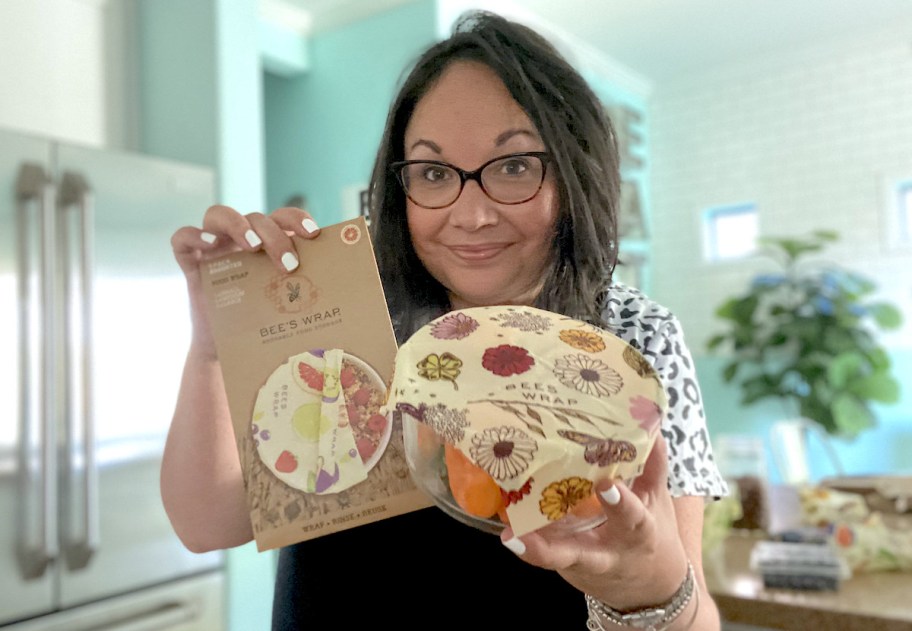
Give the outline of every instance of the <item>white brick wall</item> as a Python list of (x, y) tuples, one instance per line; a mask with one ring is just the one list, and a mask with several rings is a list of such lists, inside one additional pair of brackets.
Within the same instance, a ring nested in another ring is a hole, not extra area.
[(703, 354), (703, 342), (720, 327), (712, 312), (727, 298), (742, 291), (753, 274), (770, 266), (761, 259), (711, 265), (702, 261), (700, 212), (709, 206), (750, 201), (758, 203), (761, 235), (796, 235), (823, 228), (838, 230), (842, 238), (828, 250), (828, 257), (872, 278), (880, 287), (878, 295), (903, 309), (907, 322), (901, 331), (887, 335), (890, 346), (912, 348), (912, 248), (890, 249), (885, 232), (886, 178), (912, 175), (912, 38), (875, 37), (758, 59), (748, 65), (731, 66), (656, 87), (649, 105), (653, 234), (652, 296), (676, 312), (681, 319), (694, 354)]

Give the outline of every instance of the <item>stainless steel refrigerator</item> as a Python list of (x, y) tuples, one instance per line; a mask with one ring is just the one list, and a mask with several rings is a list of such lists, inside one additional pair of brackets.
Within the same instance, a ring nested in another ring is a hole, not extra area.
[(0, 625), (5, 631), (172, 630), (214, 631), (223, 627), (223, 554), (190, 554), (174, 535), (161, 504), (158, 481), (161, 456), (189, 337), (189, 320), (183, 280), (170, 251), (169, 237), (178, 226), (196, 222), (215, 196), (212, 170), (123, 152), (108, 152), (0, 130)]

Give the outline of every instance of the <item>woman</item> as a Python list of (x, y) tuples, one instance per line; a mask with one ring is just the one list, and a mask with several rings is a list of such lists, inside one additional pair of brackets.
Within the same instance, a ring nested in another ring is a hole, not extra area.
[[(480, 305), (528, 304), (580, 318), (609, 329), (638, 348), (652, 362), (673, 402), (658, 441), (634, 490), (620, 483), (599, 487), (607, 522), (591, 531), (555, 540), (533, 533), (516, 539), (507, 527), (501, 539), (466, 527), (434, 507), (292, 546), (281, 551), (274, 602), (274, 629), (334, 628), (340, 626), (414, 628), (584, 628), (616, 628), (719, 629), (718, 615), (703, 581), (701, 558), (702, 515), (705, 497), (726, 493), (711, 457), (693, 368), (674, 316), (632, 289), (609, 284), (617, 253), (618, 156), (614, 134), (598, 100), (577, 72), (542, 38), (526, 28), (490, 14), (478, 13), (460, 21), (452, 37), (430, 48), (417, 63), (393, 103), (372, 177), (373, 241), (399, 339), (446, 310)], [(194, 334), (163, 464), (161, 493), (175, 529), (190, 550), (229, 548), (249, 541), (252, 535), (218, 360), (203, 308), (199, 262), (235, 249), (263, 250), (284, 270), (298, 266), (287, 234), (318, 239), (318, 227), (304, 210), (283, 207), (266, 216), (215, 205), (207, 211), (201, 228), (183, 227), (172, 238), (175, 255), (187, 277), (193, 310)]]

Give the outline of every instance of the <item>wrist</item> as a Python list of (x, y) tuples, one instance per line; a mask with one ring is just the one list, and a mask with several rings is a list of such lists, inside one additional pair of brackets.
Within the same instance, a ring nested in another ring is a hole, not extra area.
[(586, 599), (589, 616), (587, 627), (590, 631), (608, 631), (622, 628), (645, 629), (652, 631), (657, 631), (674, 628), (675, 623), (688, 608), (692, 600), (695, 601), (690, 622), (682, 628), (689, 628), (696, 618), (699, 598), (699, 590), (691, 563), (688, 560), (685, 578), (671, 598), (658, 605), (646, 607), (640, 607), (630, 610), (617, 610), (586, 593)]

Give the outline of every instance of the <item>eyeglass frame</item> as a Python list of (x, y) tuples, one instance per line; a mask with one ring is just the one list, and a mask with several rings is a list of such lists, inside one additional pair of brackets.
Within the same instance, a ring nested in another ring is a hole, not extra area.
[[(437, 210), (449, 207), (457, 201), (463, 192), (466, 182), (470, 180), (475, 181), (486, 196), (496, 203), (507, 205), (518, 205), (534, 199), (540, 192), (547, 174), (548, 163), (553, 158), (549, 152), (541, 151), (532, 151), (507, 154), (496, 157), (484, 163), (474, 170), (467, 171), (447, 162), (434, 160), (408, 160), (392, 162), (389, 167), (390, 171), (394, 173), (401, 186), (406, 197), (420, 207), (430, 210)], [(530, 156), (538, 158), (542, 164), (542, 176), (538, 186), (533, 194), (522, 200), (511, 202), (504, 202), (492, 197), (482, 182), (481, 175), (484, 169), (496, 162), (509, 158)], [(460, 179), (459, 191), (452, 201), (442, 206), (426, 206), (413, 199), (403, 178), (403, 168), (413, 164), (429, 164), (448, 168), (456, 172)]]

